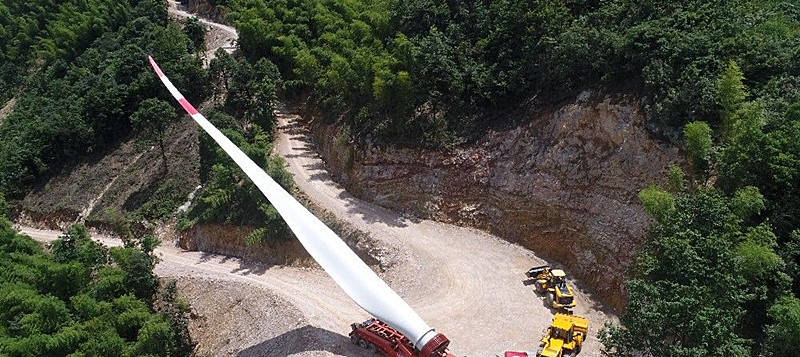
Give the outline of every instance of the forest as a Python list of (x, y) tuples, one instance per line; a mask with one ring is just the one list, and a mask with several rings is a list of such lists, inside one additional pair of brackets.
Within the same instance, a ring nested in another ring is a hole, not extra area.
[[(273, 124), (272, 103), (281, 84), (276, 67), (267, 60), (251, 64), (223, 53), (205, 70), (197, 53), (202, 44), (203, 28), (190, 20), (182, 27), (167, 18), (166, 3), (154, 0), (122, 2), (99, 1), (9, 1), (0, 5), (0, 26), (2, 53), (0, 94), (16, 94), (17, 105), (0, 127), (0, 190), (11, 199), (19, 199), (33, 187), (92, 153), (100, 153), (132, 137), (159, 146), (163, 156), (165, 135), (180, 117), (173, 103), (164, 101), (166, 91), (158, 80), (147, 68), (146, 54), (153, 55), (174, 82), (192, 102), (200, 103), (222, 90), (227, 92), (226, 98), (209, 117), (256, 158), (271, 145)], [(202, 179), (210, 181), (181, 226), (187, 228), (198, 222), (222, 222), (247, 223), (263, 227), (251, 239), (258, 242), (268, 231), (281, 238), (288, 236), (282, 221), (265, 200), (227, 157), (208, 141), (201, 142)], [(130, 214), (139, 219), (158, 220), (174, 212), (189, 192), (186, 187), (176, 187), (167, 177), (149, 199)], [(267, 154), (261, 163), (288, 188), (290, 184), (279, 158)], [(233, 205), (242, 209), (230, 211), (224, 208)], [(166, 172), (167, 162), (165, 155), (161, 161)]]
[[(4, 356), (187, 356), (191, 354), (193, 346), (188, 334), (188, 303), (177, 297), (174, 282), (160, 283), (153, 270), (158, 258), (152, 253), (158, 241), (151, 235), (139, 237), (125, 237), (125, 246), (108, 248), (91, 240), (85, 226), (78, 223), (66, 231), (47, 250), (28, 236), (18, 234), (12, 227), (4, 212), (0, 212), (0, 354)], [(0, 209), (5, 210), (5, 202), (0, 196)]]
[[(608, 356), (793, 356), (800, 341), (800, 113), (800, 6), (785, 0), (698, 1), (556, 0), (439, 1), (435, 0), (216, 0), (211, 3), (224, 8), (239, 34), (239, 58), (220, 52), (205, 70), (198, 55), (197, 26), (179, 26), (167, 20), (165, 5), (157, 0), (7, 1), (0, 4), (0, 102), (16, 97), (16, 109), (0, 124), (0, 192), (14, 200), (63, 167), (154, 127), (151, 118), (178, 118), (157, 78), (146, 70), (145, 54), (153, 54), (172, 80), (194, 102), (215, 102), (203, 113), (286, 188), (293, 186), (280, 158), (270, 155), (275, 121), (271, 110), (278, 95), (304, 105), (347, 128), (354, 142), (446, 149), (468, 144), (490, 129), (519, 123), (529, 111), (564, 104), (582, 90), (641, 98), (651, 134), (686, 151), (688, 165), (671, 167), (662, 180), (639, 192), (641, 203), (654, 220), (626, 286), (629, 302), (618, 323), (605, 325), (600, 334)], [(81, 226), (72, 228), (49, 253), (13, 231), (7, 221), (0, 220), (3, 272), (0, 354), (25, 355), (22, 351), (120, 351), (166, 355), (182, 350), (180, 324), (160, 307), (152, 277), (152, 248), (147, 238), (126, 248), (105, 250), (84, 239)], [(257, 226), (250, 243), (288, 235), (280, 217), (256, 189), (208, 138), (200, 137), (202, 192), (178, 225), (182, 230), (201, 222), (227, 222)], [(181, 202), (166, 191), (163, 205), (152, 203), (147, 219), (161, 219)], [(41, 270), (74, 278), (80, 285), (61, 286), (60, 280), (41, 280)], [(113, 319), (125, 315), (137, 321), (137, 330), (122, 331)], [(142, 264), (146, 268), (133, 273), (131, 264)]]
[(797, 99), (798, 8), (788, 2), (761, 0), (660, 2), (519, 0), (483, 1), (356, 1), (311, 0), (299, 1), (230, 0), (223, 2), (234, 11), (228, 16), (239, 31), (241, 50), (251, 59), (266, 57), (278, 65), (289, 87), (304, 101), (316, 106), (329, 118), (347, 123), (356, 139), (379, 138), (376, 142), (401, 143), (438, 147), (462, 143), (481, 134), (487, 126), (499, 125), (525, 108), (555, 104), (587, 88), (616, 92), (636, 93), (644, 98), (654, 129), (661, 135), (677, 138), (684, 123), (705, 119), (715, 124), (718, 107), (714, 100), (716, 78), (732, 58), (742, 67), (753, 95), (766, 103), (768, 110), (780, 112), (776, 102)]

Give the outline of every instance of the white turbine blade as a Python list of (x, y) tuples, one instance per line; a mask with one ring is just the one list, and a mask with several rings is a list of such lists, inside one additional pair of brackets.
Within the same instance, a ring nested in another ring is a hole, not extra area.
[(426, 324), (410, 306), (401, 298), (380, 278), (329, 228), (289, 194), (190, 104), (163, 73), (152, 57), (148, 56), (149, 61), (156, 73), (172, 95), (195, 121), (208, 133), (239, 166), (273, 205), (308, 252), (333, 279), (361, 308), (400, 331), (420, 349), (437, 334)]

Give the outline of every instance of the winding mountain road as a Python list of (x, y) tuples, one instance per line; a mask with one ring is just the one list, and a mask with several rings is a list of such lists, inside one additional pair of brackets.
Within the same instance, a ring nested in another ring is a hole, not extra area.
[[(536, 350), (539, 338), (552, 319), (552, 312), (529, 286), (523, 284), (524, 272), (532, 266), (545, 263), (529, 250), (480, 231), (426, 220), (412, 220), (386, 209), (353, 197), (330, 178), (324, 163), (317, 154), (302, 119), (284, 107), (277, 111), (279, 130), (274, 152), (284, 158), (297, 186), (317, 205), (331, 212), (337, 217), (366, 232), (383, 247), (393, 253), (393, 264), (381, 275), (428, 323), (451, 339), (451, 352), (458, 355), (479, 356), (501, 355), (504, 350)], [(242, 283), (274, 293), (292, 304), (317, 331), (347, 336), (350, 323), (365, 320), (369, 316), (346, 296), (321, 269), (253, 265), (232, 257), (189, 251), (165, 244), (155, 250), (161, 260), (156, 269), (157, 275), (167, 277), (192, 276)], [(590, 318), (590, 336), (580, 356), (599, 356), (600, 344), (595, 335), (605, 320), (615, 318), (600, 311), (587, 294), (578, 291), (578, 306), (574, 313)], [(328, 344), (307, 350), (299, 354), (367, 355), (363, 351), (339, 339)], [(201, 20), (216, 29), (211, 35), (224, 40), (208, 46), (209, 50), (235, 43), (236, 34), (233, 28)], [(58, 238), (60, 232), (18, 227), (24, 233), (40, 241), (48, 242)], [(94, 239), (109, 246), (122, 245), (118, 239), (95, 234)], [(178, 9), (175, 1), (170, 1), (170, 12), (179, 17), (192, 16)], [(292, 352), (268, 351), (267, 355), (284, 356)]]

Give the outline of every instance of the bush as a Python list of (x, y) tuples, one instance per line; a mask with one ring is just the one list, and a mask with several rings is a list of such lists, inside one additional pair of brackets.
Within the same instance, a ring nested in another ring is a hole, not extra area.
[(742, 220), (749, 220), (762, 212), (765, 208), (764, 198), (756, 187), (748, 186), (739, 189), (736, 191), (732, 200), (732, 209)]
[(2, 192), (0, 192), (0, 219), (7, 218), (8, 218), (9, 211), (7, 202)]
[(767, 335), (770, 336), (766, 348), (769, 356), (783, 356), (787, 357), (796, 355), (798, 345), (800, 345), (800, 300), (791, 296), (784, 296), (777, 301), (769, 310), (769, 317), (775, 322), (767, 327)]
[(644, 189), (639, 192), (639, 198), (644, 207), (646, 212), (655, 218), (660, 221), (668, 217), (675, 208), (675, 202), (673, 196), (669, 193), (654, 186), (647, 187), (649, 188)]
[(682, 169), (678, 166), (673, 164), (669, 167), (668, 171), (667, 182), (668, 192), (675, 194), (686, 191), (686, 182), (685, 175)]
[(206, 30), (202, 22), (196, 17), (191, 17), (186, 19), (184, 23), (183, 31), (189, 39), (191, 41), (193, 50), (197, 52), (205, 49), (204, 40), (206, 34)]
[(712, 131), (706, 122), (693, 122), (685, 125), (684, 130), (684, 137), (689, 157), (696, 173), (704, 175), (708, 168), (711, 151), (713, 146), (712, 137)]

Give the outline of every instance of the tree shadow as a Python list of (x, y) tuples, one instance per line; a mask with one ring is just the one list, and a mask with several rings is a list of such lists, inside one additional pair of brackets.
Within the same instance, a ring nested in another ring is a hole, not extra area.
[(227, 262), (232, 261), (238, 264), (239, 266), (229, 272), (231, 273), (244, 276), (252, 274), (261, 275), (267, 271), (270, 268), (279, 264), (271, 264), (248, 260), (239, 256), (198, 250), (190, 250), (182, 249), (181, 252), (190, 253), (195, 252), (200, 253), (200, 257), (192, 257), (191, 255), (181, 254), (184, 258), (191, 259), (193, 265), (200, 265), (208, 263), (213, 264), (223, 264)]
[(242, 275), (249, 275), (251, 274), (260, 275), (264, 274), (269, 267), (275, 266), (278, 264), (265, 264), (252, 262), (248, 262), (244, 260), (239, 260), (239, 267), (231, 271), (231, 273)]
[(383, 207), (376, 203), (368, 202), (355, 197), (343, 190), (337, 197), (344, 202), (346, 209), (349, 214), (360, 216), (364, 221), (371, 224), (376, 223), (382, 223), (392, 227), (406, 227), (411, 223), (419, 223), (420, 220), (403, 216)]
[(324, 329), (308, 325), (306, 325), (248, 347), (238, 353), (237, 357), (281, 357), (298, 354), (298, 353), (316, 351), (323, 351), (339, 355), (350, 356), (373, 356), (373, 354), (354, 345), (350, 342), (349, 337)]

